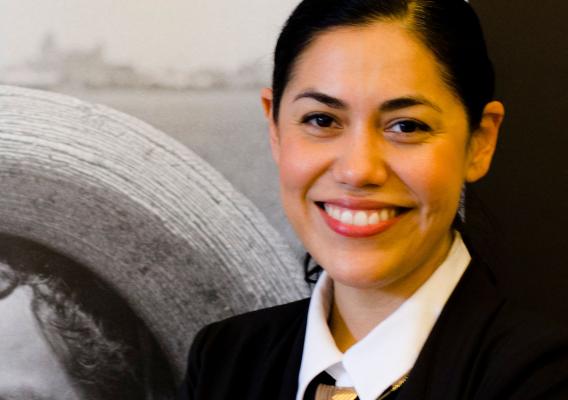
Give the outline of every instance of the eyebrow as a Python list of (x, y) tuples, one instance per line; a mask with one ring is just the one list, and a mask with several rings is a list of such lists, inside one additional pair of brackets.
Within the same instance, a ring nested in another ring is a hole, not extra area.
[[(422, 96), (405, 96), (385, 101), (385, 102), (380, 105), (379, 110), (382, 112), (388, 112), (421, 105), (427, 106), (441, 113), (442, 109), (435, 103)], [(339, 109), (343, 109), (347, 108), (347, 104), (343, 101), (339, 99), (317, 91), (308, 90), (297, 95), (294, 99), (294, 101), (306, 98), (315, 100), (332, 108)]]
[(443, 112), (441, 108), (433, 102), (421, 96), (407, 96), (403, 97), (397, 98), (384, 102), (379, 109), (384, 112), (393, 111), (400, 109), (416, 106), (422, 105), (430, 107), (439, 112)]
[(313, 99), (330, 107), (331, 108), (342, 109), (347, 108), (346, 103), (339, 99), (325, 94), (320, 92), (314, 91), (306, 91), (297, 95), (294, 99), (294, 101), (306, 98)]

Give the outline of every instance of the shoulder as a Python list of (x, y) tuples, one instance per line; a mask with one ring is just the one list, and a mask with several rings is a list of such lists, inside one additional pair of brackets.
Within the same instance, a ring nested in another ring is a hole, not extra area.
[(286, 373), (286, 365), (298, 365), (303, 344), (309, 299), (306, 299), (284, 305), (263, 309), (236, 316), (205, 326), (196, 336), (190, 349), (185, 381), (181, 390), (184, 395), (180, 398), (199, 398), (218, 399), (231, 397), (230, 390), (237, 390), (244, 396), (252, 390), (258, 390), (260, 384), (251, 382), (251, 377), (265, 376), (264, 380), (272, 382)]
[(559, 351), (554, 353), (559, 356), (563, 353), (568, 364), (568, 327), (565, 318), (555, 318), (545, 313), (541, 313), (512, 300), (506, 300), (497, 314), (490, 332), (491, 334), (487, 341), (491, 348), (495, 357), (507, 358), (508, 362), (525, 359), (531, 356), (537, 356), (541, 361), (545, 361), (546, 356), (552, 355), (550, 351), (554, 349)]
[(547, 342), (550, 341), (554, 342), (558, 340), (568, 340), (568, 324), (565, 317), (561, 316), (556, 318), (548, 313), (540, 312), (517, 301), (507, 298), (503, 303), (495, 320), (494, 325), (494, 330), (512, 339), (541, 341)]
[(244, 341), (254, 339), (261, 334), (265, 338), (273, 334), (282, 334), (282, 331), (302, 321), (306, 317), (309, 306), (309, 299), (305, 299), (294, 302), (262, 309), (234, 316), (208, 325), (201, 330), (196, 337), (195, 341), (208, 342), (222, 341), (226, 338), (230, 338), (231, 342), (240, 341)]
[[(568, 326), (559, 318), (552, 317), (541, 311), (532, 309), (513, 299), (500, 286), (489, 269), (484, 264), (472, 262), (441, 313), (413, 369), (406, 391), (418, 398), (502, 399), (568, 398)], [(432, 395), (425, 396), (425, 391)]]
[(487, 360), (483, 364), (484, 374), (479, 389), (481, 393), (487, 393), (480, 398), (517, 398), (521, 399), (546, 398), (568, 398), (568, 325), (561, 318), (556, 319), (543, 313), (539, 313), (513, 301), (506, 300), (502, 305), (486, 335), (483, 346), (479, 354)]
[[(568, 398), (568, 321), (564, 316), (556, 316), (535, 306), (516, 299), (495, 280), (492, 284), (498, 294), (497, 306), (487, 319), (485, 329), (480, 330), (479, 340), (476, 353), (474, 357), (478, 377), (482, 377), (478, 382), (478, 399), (533, 399), (540, 398), (555, 399)], [(487, 295), (491, 290), (478, 292)], [(483, 303), (482, 299), (476, 298), (475, 301)], [(481, 306), (480, 311), (487, 309)]]
[(256, 358), (261, 359), (273, 349), (278, 347), (284, 341), (291, 341), (298, 335), (303, 335), (309, 306), (309, 298), (299, 301), (254, 311), (232, 317), (207, 325), (196, 335), (190, 351), (190, 362), (202, 364), (202, 361), (210, 363), (221, 362), (226, 362), (228, 358), (236, 359), (243, 357), (249, 360)]

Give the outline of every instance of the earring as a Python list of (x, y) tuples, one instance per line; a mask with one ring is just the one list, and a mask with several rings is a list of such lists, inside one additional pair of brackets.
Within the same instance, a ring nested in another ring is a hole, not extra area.
[(458, 206), (458, 215), (463, 225), (466, 221), (466, 207), (465, 209), (466, 203), (466, 188), (465, 183), (462, 187), (460, 198)]

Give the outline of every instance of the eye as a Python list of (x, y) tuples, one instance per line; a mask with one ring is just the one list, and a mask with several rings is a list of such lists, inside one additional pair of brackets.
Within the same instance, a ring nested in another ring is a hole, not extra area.
[(403, 121), (398, 121), (388, 127), (386, 131), (397, 133), (407, 134), (411, 134), (417, 132), (431, 132), (432, 129), (426, 124), (415, 120), (401, 120)]
[(334, 126), (334, 125), (338, 125), (335, 119), (331, 116), (324, 114), (318, 113), (320, 114), (314, 114), (308, 115), (302, 118), (302, 123), (311, 125), (315, 127), (322, 128), (330, 128)]

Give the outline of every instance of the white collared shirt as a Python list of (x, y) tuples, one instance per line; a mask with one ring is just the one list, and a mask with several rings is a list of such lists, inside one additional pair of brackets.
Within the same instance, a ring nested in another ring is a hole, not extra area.
[(309, 307), (306, 332), (296, 400), (302, 400), (307, 386), (316, 376), (325, 371), (335, 378), (337, 386), (355, 388), (361, 400), (375, 400), (383, 392), (412, 368), (443, 307), (469, 264), (471, 257), (460, 235), (456, 232), (453, 244), (445, 260), (419, 289), (388, 317), (380, 323), (365, 337), (343, 353), (338, 350), (327, 323), (333, 294), (333, 286), (331, 278), (324, 272), (320, 277), (314, 289)]

